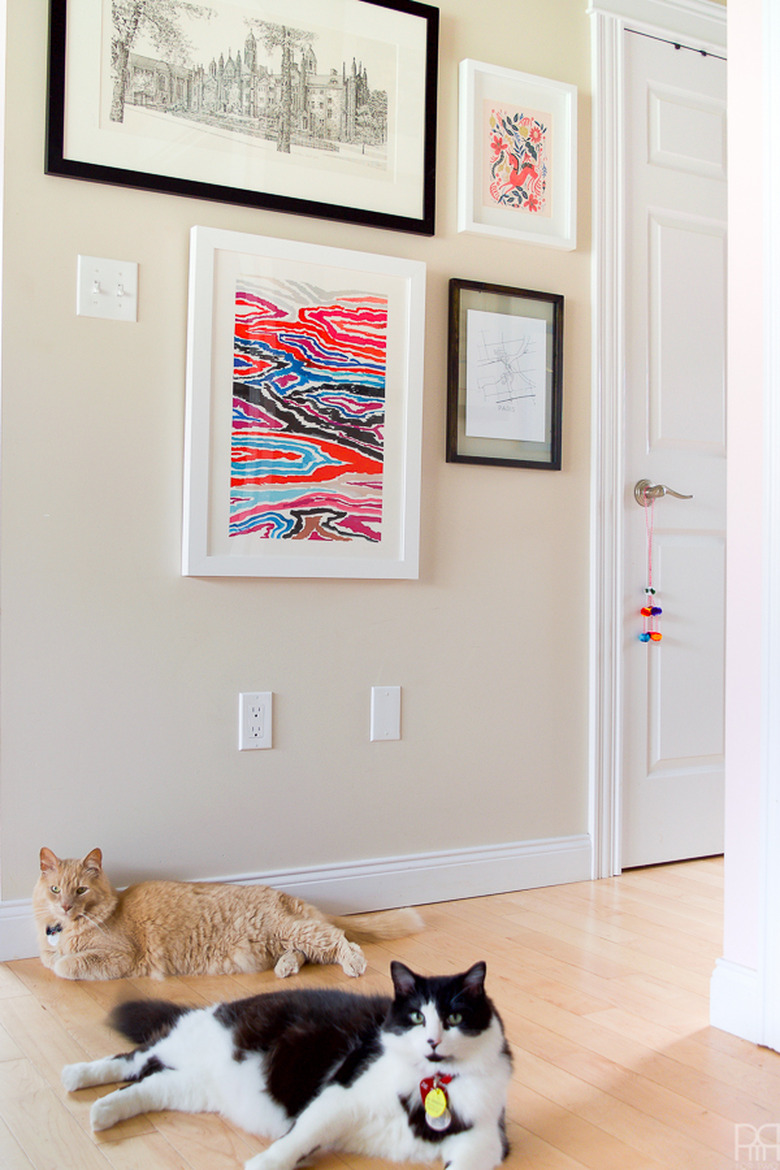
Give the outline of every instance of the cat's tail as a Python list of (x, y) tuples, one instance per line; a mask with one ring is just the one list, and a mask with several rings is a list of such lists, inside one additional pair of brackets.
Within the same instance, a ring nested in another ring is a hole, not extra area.
[(418, 932), (424, 929), (424, 922), (420, 915), (412, 907), (364, 914), (359, 914), (340, 917), (329, 917), (330, 923), (343, 930), (349, 941), (360, 943), (401, 938)]
[(161, 1000), (149, 999), (120, 1003), (113, 1008), (109, 1018), (111, 1026), (136, 1044), (143, 1044), (161, 1039), (169, 1033), (178, 1019), (192, 1009), (188, 1007)]

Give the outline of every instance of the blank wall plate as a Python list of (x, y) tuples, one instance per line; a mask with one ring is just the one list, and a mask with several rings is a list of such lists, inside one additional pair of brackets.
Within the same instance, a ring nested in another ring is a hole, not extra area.
[(371, 703), (370, 736), (371, 741), (380, 741), (399, 740), (401, 736), (400, 730), (401, 686), (374, 686), (371, 690)]
[(137, 321), (138, 263), (112, 260), (79, 255), (77, 277), (77, 315), (96, 317), (115, 320)]
[(239, 694), (239, 750), (252, 750), (272, 747), (272, 692), (252, 692)]

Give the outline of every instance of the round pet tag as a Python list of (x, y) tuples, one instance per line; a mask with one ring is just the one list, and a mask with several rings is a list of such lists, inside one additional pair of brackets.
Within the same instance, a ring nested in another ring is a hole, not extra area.
[(426, 1112), (426, 1122), (429, 1127), (436, 1131), (442, 1131), (447, 1129), (451, 1122), (451, 1114), (446, 1107), (440, 1115), (434, 1116)]

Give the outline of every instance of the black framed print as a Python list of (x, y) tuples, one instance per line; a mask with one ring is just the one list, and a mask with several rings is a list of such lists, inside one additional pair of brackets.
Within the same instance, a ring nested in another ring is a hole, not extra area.
[(453, 278), (449, 286), (449, 325), (447, 435), (446, 457), (448, 462), (499, 464), (556, 470), (561, 468), (563, 296)]
[(436, 107), (439, 9), (413, 0), (145, 0), (51, 0), (46, 171), (51, 174), (431, 235), (434, 231)]

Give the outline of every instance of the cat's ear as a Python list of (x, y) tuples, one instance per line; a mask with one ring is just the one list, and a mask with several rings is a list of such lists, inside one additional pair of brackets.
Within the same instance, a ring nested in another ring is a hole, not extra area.
[(95, 848), (84, 857), (82, 864), (89, 870), (93, 870), (98, 873), (102, 868), (102, 853), (99, 848)]
[(473, 965), (463, 976), (464, 987), (467, 993), (475, 997), (484, 995), (484, 983), (486, 975), (486, 963), (482, 961)]
[(40, 868), (42, 873), (48, 872), (58, 867), (60, 862), (56, 855), (48, 848), (42, 847), (40, 851)]
[(395, 991), (397, 997), (405, 997), (410, 995), (416, 985), (417, 977), (411, 970), (399, 961), (393, 961), (391, 964), (391, 975)]

